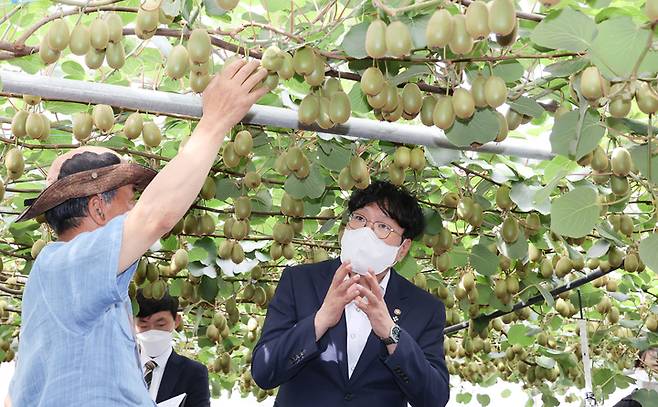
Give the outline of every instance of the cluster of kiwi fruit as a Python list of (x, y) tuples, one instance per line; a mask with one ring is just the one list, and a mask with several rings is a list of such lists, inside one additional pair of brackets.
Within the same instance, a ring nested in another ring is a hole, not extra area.
[(171, 49), (167, 58), (165, 69), (166, 74), (172, 79), (177, 80), (182, 78), (189, 73), (189, 81), (191, 89), (195, 92), (199, 93), (203, 91), (211, 79), (210, 73), (211, 63), (210, 57), (212, 48), (210, 37), (205, 29), (196, 28), (191, 32), (186, 46), (180, 44), (175, 46)]
[(574, 80), (579, 79), (579, 87), (580, 93), (595, 109), (606, 104), (610, 116), (617, 118), (622, 118), (627, 116), (631, 109), (632, 101), (634, 98), (638, 107), (643, 113), (648, 115), (655, 114), (658, 110), (658, 92), (654, 86), (649, 82), (641, 80), (637, 80), (612, 84), (602, 76), (599, 70), (596, 66), (591, 66), (586, 68), (576, 77), (572, 77), (571, 82), (571, 87), (572, 95), (577, 101), (577, 97), (573, 94)]
[(39, 112), (38, 108), (41, 101), (40, 97), (28, 95), (23, 95), (23, 101), (25, 102), (26, 108), (17, 111), (12, 118), (11, 127), (12, 135), (17, 139), (23, 139), (27, 137), (37, 140), (44, 140), (49, 136), (51, 124), (49, 118), (44, 114)]
[(170, 267), (163, 264), (157, 264), (152, 262), (148, 262), (144, 257), (139, 262), (133, 280), (136, 286), (141, 286), (143, 294), (145, 298), (158, 300), (164, 297), (167, 290), (167, 283), (162, 277), (170, 277)]
[(417, 173), (422, 171), (426, 167), (426, 162), (423, 147), (414, 147), (411, 149), (405, 146), (398, 146), (395, 151), (392, 162), (388, 166), (388, 176), (391, 183), (399, 186), (403, 185), (405, 178), (405, 171), (409, 168)]
[(293, 145), (284, 153), (278, 156), (275, 162), (274, 167), (277, 172), (284, 176), (288, 176), (292, 174), (299, 179), (306, 179), (310, 173), (310, 162), (299, 146)]
[(448, 47), (453, 54), (459, 55), (468, 54), (473, 50), (475, 41), (486, 39), (493, 33), (496, 37), (496, 41), (502, 46), (510, 46), (516, 41), (518, 26), (515, 11), (515, 6), (513, 0), (496, 0), (486, 3), (480, 0), (475, 0), (469, 5), (464, 14), (458, 14), (452, 15), (447, 9), (438, 9), (432, 15), (427, 25), (426, 32), (427, 47), (432, 48), (443, 48)]
[(227, 168), (234, 168), (241, 164), (240, 163), (242, 158), (249, 158), (253, 148), (253, 135), (247, 130), (241, 130), (236, 133), (234, 139), (225, 143), (222, 153), (222, 156), (224, 164)]
[[(609, 157), (599, 145), (594, 150), (579, 160), (579, 164), (583, 166), (589, 166), (593, 169), (591, 175), (593, 180), (596, 184), (603, 185), (609, 185), (614, 196), (627, 196), (630, 192), (630, 187), (628, 178), (631, 173), (637, 172), (630, 153), (625, 147), (616, 147)], [(608, 207), (602, 202), (602, 211)]]
[(370, 175), (367, 164), (363, 158), (359, 156), (354, 156), (350, 161), (348, 165), (339, 172), (338, 180), (338, 184), (341, 190), (347, 191), (351, 190), (355, 187), (358, 189), (365, 189), (370, 183)]
[(234, 215), (226, 220), (223, 226), (223, 230), (226, 240), (222, 241), (218, 248), (218, 256), (225, 260), (229, 259), (236, 264), (242, 263), (245, 259), (244, 251), (239, 242), (247, 237), (250, 231), (249, 219), (252, 210), (250, 198), (246, 196), (242, 196), (234, 199)]
[(315, 123), (322, 129), (328, 129), (347, 122), (351, 114), (351, 102), (347, 94), (343, 90), (339, 80), (335, 78), (330, 78), (325, 81), (323, 86), (305, 96), (301, 102), (298, 111), (298, 119), (300, 123), (307, 125)]
[(268, 70), (268, 75), (262, 82), (260, 86), (264, 86), (270, 91), (276, 88), (280, 79), (287, 80), (292, 78), (295, 72), (293, 65), (293, 57), (287, 52), (281, 50), (276, 46), (274, 45), (267, 48), (264, 52), (261, 58), (261, 66)]

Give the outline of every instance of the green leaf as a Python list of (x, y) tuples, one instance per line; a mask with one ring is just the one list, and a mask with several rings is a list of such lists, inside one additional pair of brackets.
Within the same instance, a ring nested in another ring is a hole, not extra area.
[(648, 180), (654, 184), (658, 184), (658, 155), (653, 155), (649, 162), (649, 147), (647, 143), (642, 145), (636, 145), (629, 148), (634, 165), (640, 172)]
[(640, 257), (643, 263), (650, 269), (654, 272), (658, 274), (658, 234), (655, 233), (643, 239), (640, 243), (639, 250)]
[(476, 398), (481, 405), (486, 407), (487, 406), (490, 404), (491, 400), (490, 396), (489, 396), (485, 394), (477, 394)]
[(547, 66), (547, 67), (543, 69), (554, 77), (567, 77), (573, 74), (581, 71), (589, 65), (589, 60), (585, 58), (580, 57), (569, 60), (560, 61)]
[(533, 199), (533, 204), (535, 205), (540, 204), (550, 199), (550, 197), (553, 191), (567, 173), (568, 172), (564, 170), (560, 170), (548, 184), (534, 194)]
[(516, 241), (512, 243), (508, 243), (503, 240), (501, 235), (497, 241), (497, 245), (498, 249), (502, 254), (511, 259), (525, 259), (528, 254), (528, 241), (523, 234), (522, 231)]
[(591, 60), (599, 69), (602, 75), (608, 79), (625, 79), (630, 77), (633, 69), (641, 57), (651, 34), (649, 30), (639, 28), (630, 17), (618, 17), (604, 21), (598, 25), (598, 33), (590, 49)]
[(552, 152), (578, 160), (596, 148), (605, 133), (605, 128), (600, 121), (600, 115), (596, 110), (589, 108), (581, 119), (581, 112), (578, 110), (571, 111), (559, 117), (554, 124), (550, 137)]
[(500, 77), (507, 83), (513, 83), (519, 80), (523, 76), (525, 69), (521, 63), (516, 60), (508, 60), (500, 62), (493, 67), (493, 74)]
[(339, 48), (343, 49), (348, 56), (355, 58), (365, 58), (368, 56), (365, 49), (365, 41), (366, 33), (370, 23), (368, 22), (362, 22), (362, 23), (352, 26), (345, 36)]
[(418, 273), (420, 269), (417, 262), (416, 258), (412, 256), (408, 255), (401, 261), (397, 263), (394, 267), (395, 271), (404, 277), (410, 280)]
[(498, 130), (498, 120), (493, 110), (489, 109), (484, 109), (476, 111), (471, 119), (467, 121), (455, 120), (454, 124), (446, 133), (447, 138), (455, 145), (461, 147), (469, 146), (474, 143), (485, 144), (492, 141), (496, 138)]
[(89, 106), (85, 104), (69, 102), (55, 101), (46, 101), (45, 106), (47, 110), (55, 113), (71, 114), (81, 112), (86, 112), (89, 110)]
[(538, 104), (535, 100), (524, 96), (522, 96), (517, 99), (512, 101), (511, 100), (507, 102), (511, 109), (519, 113), (530, 116), (534, 118), (541, 116), (545, 112), (542, 106)]
[(632, 398), (640, 403), (644, 407), (658, 407), (658, 394), (655, 390), (645, 389), (640, 389), (633, 393)]
[(597, 192), (589, 187), (577, 187), (566, 194), (553, 200), (551, 207), (551, 230), (560, 235), (577, 238), (584, 236), (591, 232), (599, 218), (600, 208), (597, 199)]
[(556, 361), (553, 359), (549, 358), (545, 356), (539, 356), (539, 357), (535, 359), (535, 362), (540, 366), (547, 369), (551, 369), (555, 367)]
[(553, 297), (549, 291), (544, 286), (540, 284), (536, 284), (535, 286), (538, 290), (544, 299), (544, 300), (549, 307), (553, 308), (555, 303), (555, 301)]
[(219, 290), (217, 283), (216, 278), (211, 278), (204, 274), (201, 279), (201, 283), (199, 288), (199, 292), (202, 298), (209, 302), (214, 303), (217, 294)]
[(547, 214), (550, 213), (550, 204), (546, 201), (539, 201), (535, 204), (534, 196), (541, 190), (541, 187), (534, 185), (528, 185), (521, 182), (514, 182), (510, 192), (510, 197), (514, 203), (516, 203), (519, 209), (524, 212), (528, 212), (534, 210), (536, 210), (543, 214)]
[(351, 103), (352, 113), (358, 113), (365, 114), (369, 112), (372, 108), (368, 105), (366, 96), (363, 93), (358, 83), (356, 82), (348, 94)]
[(545, 48), (558, 49), (575, 52), (582, 52), (586, 50), (596, 34), (596, 25), (592, 18), (580, 12), (568, 7), (552, 13), (541, 21), (534, 29), (529, 38), (536, 44)]
[(471, 265), (475, 268), (478, 273), (487, 276), (492, 276), (497, 272), (498, 264), (498, 257), (493, 253), (484, 245), (478, 244), (473, 247), (471, 251), (470, 260)]
[(389, 81), (391, 84), (396, 86), (403, 83), (408, 82), (412, 79), (419, 76), (425, 76), (433, 73), (427, 65), (414, 65), (409, 67), (394, 77)]
[(523, 346), (528, 346), (535, 342), (535, 337), (528, 334), (528, 329), (525, 325), (519, 324), (515, 324), (510, 327), (507, 333), (508, 342), (512, 345), (517, 344)]
[(324, 179), (320, 173), (317, 165), (312, 164), (309, 175), (304, 179), (300, 180), (293, 174), (289, 175), (284, 186), (286, 192), (296, 199), (302, 199), (306, 197), (314, 199), (320, 197), (324, 192), (326, 187)]
[(458, 403), (465, 404), (469, 404), (472, 399), (472, 394), (470, 393), (465, 393), (463, 392), (456, 395), (456, 400)]

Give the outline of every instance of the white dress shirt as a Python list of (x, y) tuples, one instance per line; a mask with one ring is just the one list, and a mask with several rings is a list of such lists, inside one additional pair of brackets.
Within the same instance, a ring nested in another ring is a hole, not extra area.
[[(357, 364), (372, 329), (370, 322), (366, 314), (358, 308), (353, 301), (345, 307), (345, 311), (347, 334), (347, 350), (348, 372), (348, 378), (351, 376)], [(390, 278), (390, 271), (388, 271), (385, 276), (379, 284), (384, 294)]]
[(145, 365), (148, 361), (153, 360), (157, 365), (153, 371), (151, 384), (149, 389), (149, 393), (153, 401), (155, 401), (157, 396), (158, 392), (167, 362), (169, 358), (172, 353), (173, 349), (171, 346), (169, 349), (162, 354), (154, 358), (149, 357), (145, 355), (140, 355), (140, 359), (142, 370), (144, 373)]

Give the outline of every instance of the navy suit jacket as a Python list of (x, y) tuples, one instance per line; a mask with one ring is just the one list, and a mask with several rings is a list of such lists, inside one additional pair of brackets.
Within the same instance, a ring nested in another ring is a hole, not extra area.
[(339, 258), (315, 264), (297, 266), (284, 270), (274, 296), (269, 306), (261, 337), (253, 351), (252, 364), (252, 377), (259, 386), (266, 389), (280, 386), (275, 403), (277, 407), (311, 407), (367, 406), (406, 407), (408, 402), (414, 407), (444, 407), (449, 399), (449, 377), (443, 353), (443, 331), (445, 323), (445, 307), (437, 298), (417, 287), (392, 270), (384, 298), (392, 317), (396, 309), (401, 311), (397, 323), (401, 328), (400, 340), (394, 353), (389, 355), (385, 345), (372, 331), (352, 375), (348, 378), (346, 343), (346, 322), (344, 313), (337, 325), (330, 329), (316, 342), (315, 337), (314, 318), (322, 303), (336, 271), (340, 264)]
[(210, 396), (208, 374), (207, 368), (202, 364), (180, 355), (173, 351), (166, 363), (163, 376), (158, 391), (156, 399), (158, 403), (179, 395), (183, 393), (188, 393), (183, 406), (186, 407), (210, 407)]

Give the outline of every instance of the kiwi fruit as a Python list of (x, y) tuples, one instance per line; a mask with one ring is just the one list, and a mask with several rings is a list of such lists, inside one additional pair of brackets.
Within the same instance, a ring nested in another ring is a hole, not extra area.
[(77, 24), (73, 29), (70, 34), (69, 45), (70, 51), (75, 55), (81, 56), (86, 54), (91, 46), (90, 41), (90, 31), (86, 26), (82, 24)]
[(476, 108), (483, 108), (488, 106), (486, 97), (485, 88), (487, 81), (487, 77), (483, 76), (482, 74), (478, 73), (476, 77), (472, 80), (471, 85), (470, 91), (473, 97), (475, 104)]
[(142, 132), (142, 136), (144, 144), (152, 148), (159, 146), (162, 140), (162, 137), (160, 129), (153, 121), (148, 121), (143, 124)]
[(411, 160), (411, 150), (407, 147), (401, 146), (396, 149), (393, 157), (393, 161), (395, 165), (399, 168), (403, 169), (403, 170), (409, 167)]
[(590, 165), (593, 170), (601, 172), (606, 171), (609, 167), (609, 162), (608, 157), (601, 147), (597, 146), (593, 152), (592, 160)]
[(452, 37), (454, 28), (454, 24), (452, 16), (446, 9), (437, 9), (432, 15), (427, 25), (425, 34), (428, 48), (442, 48), (448, 45)]
[(501, 112), (495, 111), (496, 116), (498, 120), (499, 126), (498, 132), (496, 137), (494, 141), (497, 142), (501, 142), (507, 138), (508, 132), (508, 126), (507, 121), (505, 117)]
[(508, 109), (505, 116), (508, 125), (508, 129), (510, 130), (514, 130), (520, 126), (523, 118), (523, 115), (519, 114), (519, 113), (512, 109)]
[(423, 101), (423, 96), (421, 91), (418, 85), (414, 83), (406, 83), (402, 91), (402, 100), (403, 112), (414, 115), (419, 113), (422, 107)]
[(148, 10), (142, 7), (139, 7), (135, 24), (136, 28), (136, 34), (138, 30), (144, 35), (149, 37), (153, 35), (159, 24), (159, 13), (158, 9)]
[(287, 52), (282, 52), (282, 61), (281, 66), (277, 72), (281, 80), (288, 80), (293, 77), (295, 72), (293, 64), (293, 57)]
[(487, 6), (482, 0), (474, 0), (467, 8), (465, 15), (466, 32), (474, 39), (482, 39), (487, 37), (490, 32), (488, 19), (489, 19)]
[(24, 173), (25, 164), (23, 156), (20, 150), (13, 148), (6, 152), (4, 163), (8, 173), (8, 178), (12, 180), (18, 179)]
[(199, 93), (203, 92), (207, 86), (211, 79), (211, 76), (207, 73), (200, 73), (192, 71), (190, 73), (190, 87), (194, 92)]
[(26, 121), (28, 117), (28, 112), (24, 110), (18, 110), (12, 118), (11, 129), (13, 136), (19, 139), (25, 137), (27, 133), (26, 130)]
[(252, 208), (250, 198), (243, 196), (242, 197), (236, 198), (234, 202), (234, 211), (237, 219), (242, 220), (249, 218), (251, 214)]
[(490, 5), (488, 17), (489, 23), (489, 27), (494, 34), (501, 35), (508, 35), (513, 31), (516, 23), (516, 15), (514, 3), (512, 0), (494, 0), (488, 5)]
[(421, 171), (425, 168), (426, 164), (425, 154), (423, 148), (419, 147), (416, 147), (411, 150), (409, 166), (412, 170), (417, 171)]
[(452, 100), (452, 96), (446, 96), (441, 96), (436, 103), (433, 113), (432, 117), (434, 125), (441, 129), (446, 130), (450, 128), (453, 124), (455, 120), (455, 113)]
[(290, 171), (294, 171), (299, 170), (302, 166), (305, 158), (301, 148), (297, 146), (293, 146), (287, 151), (285, 158), (285, 162), (287, 167)]
[(491, 75), (486, 79), (484, 91), (485, 95), (486, 102), (490, 107), (494, 109), (502, 105), (506, 101), (508, 92), (505, 82), (500, 76)]
[(261, 66), (266, 69), (270, 72), (275, 72), (279, 70), (283, 62), (283, 58), (282, 51), (275, 45), (270, 45), (263, 53), (261, 59)]
[(177, 45), (171, 49), (167, 59), (165, 72), (166, 71), (167, 75), (173, 79), (179, 79), (186, 75), (189, 69), (189, 57), (187, 49), (182, 45)]
[(591, 101), (598, 100), (603, 94), (603, 80), (601, 76), (597, 67), (591, 66), (585, 69), (582, 73), (580, 79), (580, 86), (581, 94), (587, 99)]
[(453, 32), (448, 45), (451, 52), (458, 55), (468, 54), (472, 51), (474, 44), (473, 38), (469, 34), (466, 29), (466, 23), (465, 16), (461, 14), (452, 15), (453, 25)]
[(240, 0), (216, 0), (217, 5), (223, 9), (227, 11), (233, 10), (238, 4)]
[(342, 91), (334, 93), (330, 98), (329, 112), (329, 116), (332, 122), (336, 124), (342, 124), (348, 121), (351, 114), (351, 105), (350, 100), (347, 94)]
[(93, 121), (95, 126), (104, 133), (106, 133), (110, 131), (114, 125), (114, 116), (112, 108), (108, 105), (103, 104), (99, 104), (94, 106), (92, 113)]
[(76, 113), (72, 116), (72, 131), (74, 136), (78, 141), (82, 142), (86, 140), (90, 137), (92, 131), (93, 125), (93, 120), (92, 116), (88, 113), (84, 112)]
[(228, 168), (233, 168), (239, 165), (240, 161), (240, 156), (236, 153), (233, 142), (229, 140), (224, 146), (222, 157), (223, 157), (224, 165)]
[(105, 56), (106, 60), (108, 66), (114, 69), (119, 69), (124, 66), (125, 60), (125, 53), (123, 45), (121, 42), (109, 42), (107, 47)]
[(382, 109), (386, 104), (387, 99), (389, 90), (389, 86), (388, 83), (385, 83), (382, 91), (375, 95), (367, 95), (367, 101), (370, 106), (374, 109)]
[(47, 35), (48, 39), (48, 44), (51, 49), (55, 51), (62, 51), (69, 45), (70, 35), (69, 29), (67, 24), (64, 20), (60, 18), (55, 20), (51, 22), (49, 30)]
[(518, 37), (518, 23), (516, 20), (514, 26), (513, 31), (506, 35), (500, 35), (496, 34), (496, 42), (502, 47), (508, 47), (513, 45), (516, 41)]
[(474, 202), (472, 198), (468, 196), (464, 196), (459, 202), (457, 206), (457, 214), (459, 218), (468, 221), (471, 217), (473, 213), (474, 207)]
[(322, 85), (325, 79), (325, 67), (324, 60), (317, 56), (314, 59), (314, 66), (313, 70), (309, 75), (305, 75), (304, 79), (310, 87), (317, 87)]
[(501, 235), (504, 241), (508, 243), (514, 243), (518, 239), (519, 235), (519, 230), (518, 223), (514, 217), (508, 216), (503, 222), (501, 230)]
[(111, 12), (105, 15), (104, 18), (107, 24), (109, 37), (108, 38), (110, 43), (119, 43), (123, 38), (123, 22), (120, 16), (117, 13)]
[(126, 137), (131, 140), (138, 138), (142, 131), (143, 127), (143, 119), (140, 113), (134, 112), (128, 116), (124, 124), (123, 132)]
[(470, 92), (463, 88), (456, 88), (452, 96), (452, 102), (455, 116), (463, 120), (466, 120), (471, 118), (475, 111), (475, 103), (473, 98)]
[(366, 33), (365, 44), (365, 49), (368, 56), (375, 59), (384, 57), (387, 52), (387, 26), (382, 20), (376, 19), (370, 23)]
[(89, 28), (90, 34), (90, 44), (94, 49), (99, 50), (106, 50), (109, 40), (109, 28), (107, 22), (97, 17), (91, 24)]
[(628, 178), (624, 176), (619, 176), (613, 175), (610, 179), (610, 186), (613, 193), (618, 196), (624, 196), (628, 194), (630, 189)]
[(434, 111), (437, 101), (436, 97), (432, 95), (426, 95), (423, 99), (421, 108), (420, 112), (420, 116), (422, 124), (426, 126), (430, 126), (434, 125), (433, 116)]
[(360, 157), (353, 157), (349, 164), (349, 172), (352, 179), (357, 183), (363, 182), (369, 178), (369, 174), (366, 162)]
[(57, 61), (61, 52), (51, 49), (48, 43), (48, 37), (47, 35), (42, 38), (40, 45), (39, 52), (39, 56), (45, 65), (51, 64)]
[(363, 72), (360, 82), (360, 86), (363, 93), (367, 95), (372, 96), (379, 94), (383, 90), (386, 85), (386, 82), (382, 73), (378, 68), (374, 67), (369, 67)]
[(658, 109), (658, 91), (652, 88), (648, 83), (644, 82), (639, 82), (635, 94), (636, 101), (639, 108), (643, 113), (648, 114), (654, 114)]
[(393, 21), (387, 26), (385, 35), (386, 47), (388, 54), (394, 57), (403, 57), (409, 55), (413, 46), (410, 32), (408, 27), (402, 21)]
[(627, 149), (622, 147), (618, 147), (613, 150), (610, 161), (611, 167), (613, 174), (620, 177), (624, 177), (628, 175), (631, 171), (632, 165), (632, 159), (630, 154)]
[(338, 181), (339, 188), (344, 191), (348, 191), (353, 189), (355, 185), (355, 180), (351, 177), (349, 165), (339, 172)]
[(253, 147), (253, 138), (251, 134), (248, 130), (240, 130), (236, 135), (234, 141), (234, 147), (235, 151), (239, 156), (244, 157), (248, 156), (251, 152)]
[(195, 64), (202, 64), (208, 61), (212, 50), (210, 37), (205, 29), (196, 28), (192, 31), (187, 42), (187, 49), (190, 61)]
[(216, 185), (215, 181), (211, 176), (207, 177), (201, 189), (200, 194), (201, 198), (205, 200), (209, 200), (215, 198), (216, 192)]
[(405, 178), (405, 174), (403, 169), (395, 165), (389, 165), (387, 169), (388, 177), (390, 182), (394, 185), (399, 186), (403, 185)]
[(85, 56), (85, 63), (89, 69), (97, 69), (101, 67), (105, 58), (105, 50), (98, 50), (92, 47), (88, 51)]
[(316, 64), (315, 61), (316, 58), (315, 53), (312, 48), (306, 47), (302, 47), (296, 51), (293, 57), (293, 65), (295, 72), (301, 75), (310, 75), (315, 69)]
[(395, 85), (389, 84), (385, 90), (386, 94), (385, 103), (383, 107), (381, 108), (382, 112), (390, 113), (394, 112), (397, 108), (400, 101), (400, 96)]
[(623, 97), (618, 97), (611, 100), (608, 106), (608, 110), (611, 116), (617, 118), (623, 118), (627, 116), (631, 109), (631, 100), (624, 99)]
[(318, 119), (320, 112), (320, 107), (319, 98), (313, 94), (309, 94), (305, 96), (300, 105), (298, 111), (298, 121), (303, 124), (307, 125), (311, 125)]

